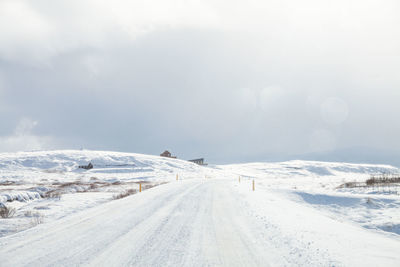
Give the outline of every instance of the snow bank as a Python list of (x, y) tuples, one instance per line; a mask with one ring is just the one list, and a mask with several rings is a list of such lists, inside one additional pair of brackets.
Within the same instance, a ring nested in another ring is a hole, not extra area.
[(41, 197), (40, 193), (36, 192), (31, 192), (27, 191), (17, 192), (11, 192), (1, 193), (0, 196), (0, 203), (9, 202), (11, 202), (15, 200), (25, 202), (29, 200), (32, 200), (41, 198)]

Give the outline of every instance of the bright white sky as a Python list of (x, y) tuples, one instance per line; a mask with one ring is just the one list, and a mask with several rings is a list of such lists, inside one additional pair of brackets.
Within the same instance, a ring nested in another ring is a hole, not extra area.
[(205, 157), (215, 162), (288, 159), (311, 153), (333, 152), (335, 159), (351, 151), (399, 151), (400, 126), (398, 122), (400, 91), (400, 2), (387, 0), (341, 0), (335, 1), (317, 0), (229, 1), (225, 0), (203, 1), (154, 0), (132, 1), (75, 0), (61, 1), (39, 0), (0, 0), (0, 116), (2, 123), (0, 130), (0, 151), (67, 148), (85, 148), (127, 151), (157, 154), (168, 148), (180, 158)]

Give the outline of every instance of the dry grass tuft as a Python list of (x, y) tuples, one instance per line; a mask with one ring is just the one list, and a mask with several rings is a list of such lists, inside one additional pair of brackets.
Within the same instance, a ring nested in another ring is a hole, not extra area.
[(400, 183), (400, 175), (392, 174), (382, 174), (377, 176), (373, 175), (368, 179), (366, 181), (366, 185), (370, 186), (376, 184), (389, 184)]
[(62, 195), (62, 193), (60, 191), (52, 190), (53, 191), (49, 191), (43, 194), (45, 195), (41, 196), (44, 198), (50, 198), (60, 200)]
[(135, 189), (130, 189), (126, 191), (119, 194), (113, 196), (113, 198), (114, 200), (123, 198), (133, 194), (136, 194), (137, 192), (137, 190)]

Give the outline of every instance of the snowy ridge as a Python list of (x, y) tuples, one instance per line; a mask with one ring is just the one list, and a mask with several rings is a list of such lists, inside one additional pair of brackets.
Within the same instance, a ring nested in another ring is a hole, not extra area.
[(132, 153), (101, 151), (77, 150), (61, 150), (57, 151), (38, 151), (32, 152), (0, 153), (0, 171), (11, 170), (46, 170), (50, 172), (62, 172), (79, 171), (78, 166), (87, 164), (89, 162), (98, 167), (116, 167), (143, 168), (148, 167), (155, 169), (169, 171), (173, 169), (191, 169), (195, 170), (196, 165), (183, 160), (166, 158), (155, 156)]

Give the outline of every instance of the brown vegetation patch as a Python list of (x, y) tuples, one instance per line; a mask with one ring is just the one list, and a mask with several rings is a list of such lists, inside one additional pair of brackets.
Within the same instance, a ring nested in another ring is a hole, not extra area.
[(337, 188), (355, 188), (360, 187), (391, 186), (398, 186), (400, 183), (400, 175), (398, 174), (388, 174), (384, 173), (384, 174), (375, 175), (371, 175), (369, 179), (368, 179), (364, 182), (347, 182), (343, 184), (342, 184)]
[(373, 175), (368, 179), (366, 181), (366, 185), (383, 184), (389, 184), (400, 183), (400, 175), (388, 174), (384, 174), (377, 176)]
[(4, 218), (8, 218), (12, 217), (15, 213), (16, 212), (15, 208), (4, 206), (6, 205), (4, 205), (0, 207), (0, 217)]
[(47, 198), (56, 199), (60, 200), (62, 195), (62, 192), (55, 190), (50, 190), (52, 191), (45, 192), (42, 196), (43, 198)]
[(14, 181), (10, 181), (6, 180), (7, 181), (0, 182), (0, 186), (8, 186), (18, 184)]
[(113, 198), (114, 200), (123, 198), (133, 194), (136, 194), (138, 190), (134, 189), (128, 189), (128, 190), (119, 194), (113, 196)]

